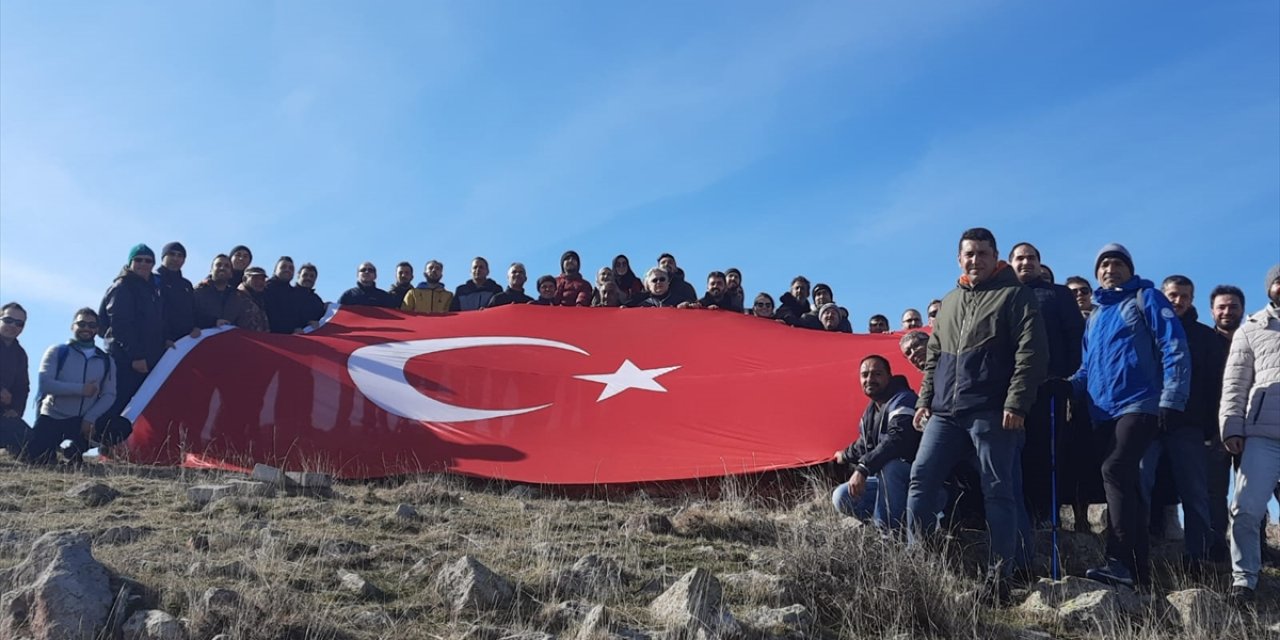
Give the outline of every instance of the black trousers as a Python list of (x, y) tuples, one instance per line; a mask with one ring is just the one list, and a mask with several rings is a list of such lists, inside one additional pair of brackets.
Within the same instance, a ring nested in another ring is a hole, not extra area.
[(60, 444), (65, 440), (71, 440), (74, 448), (80, 443), (79, 451), (82, 452), (88, 449), (88, 443), (81, 432), (82, 418), (77, 416), (63, 419), (57, 419), (42, 414), (37, 417), (27, 448), (26, 456), (28, 460), (39, 463), (51, 463), (57, 461)]
[(1063, 498), (1074, 497), (1074, 491), (1067, 492), (1068, 478), (1074, 478), (1077, 465), (1068, 446), (1072, 431), (1067, 422), (1067, 400), (1072, 392), (1070, 384), (1061, 380), (1049, 380), (1039, 387), (1036, 400), (1026, 418), (1026, 439), (1022, 455), (1023, 475), (1023, 489), (1027, 510), (1033, 524), (1049, 520), (1057, 507), (1053, 499), (1053, 464), (1055, 437), (1058, 475), (1058, 504), (1069, 502)]
[(1097, 432), (1103, 457), (1102, 468), (1103, 487), (1108, 507), (1109, 529), (1106, 545), (1106, 556), (1120, 561), (1132, 570), (1140, 582), (1149, 579), (1150, 557), (1148, 523), (1149, 511), (1141, 495), (1139, 464), (1148, 447), (1159, 431), (1158, 417), (1150, 414), (1127, 414), (1113, 421), (1101, 423)]

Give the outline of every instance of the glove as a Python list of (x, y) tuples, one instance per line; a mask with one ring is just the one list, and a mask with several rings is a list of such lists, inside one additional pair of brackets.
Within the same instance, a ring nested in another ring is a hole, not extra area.
[(1184, 412), (1167, 408), (1161, 408), (1159, 415), (1159, 424), (1161, 432), (1169, 432), (1183, 425), (1184, 421)]

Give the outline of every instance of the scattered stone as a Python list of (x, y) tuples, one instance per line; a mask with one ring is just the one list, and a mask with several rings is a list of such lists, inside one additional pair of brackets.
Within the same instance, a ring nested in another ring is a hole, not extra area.
[(465, 609), (470, 609), (482, 611), (504, 608), (510, 605), (515, 595), (514, 587), (506, 579), (492, 571), (472, 556), (464, 555), (456, 561), (445, 565), (436, 576), (433, 587), (436, 592), (448, 605), (455, 612)]
[(1078, 596), (1064, 603), (1058, 611), (1060, 621), (1069, 628), (1101, 632), (1106, 635), (1111, 635), (1119, 631), (1125, 612), (1124, 598), (1115, 590), (1094, 590)]
[(331, 488), (333, 482), (332, 477), (326, 474), (313, 472), (286, 472), (286, 477), (290, 480), (292, 484), (304, 489), (327, 489)]
[(405, 485), (396, 490), (394, 494), (399, 500), (410, 503), (450, 506), (458, 506), (464, 502), (460, 495), (442, 489), (431, 483), (418, 482)]
[(594, 640), (613, 631), (611, 616), (603, 605), (597, 605), (590, 610), (582, 621), (576, 637), (577, 640)]
[(1225, 613), (1229, 608), (1224, 598), (1218, 593), (1205, 589), (1196, 588), (1169, 593), (1166, 598), (1178, 623), (1188, 630), (1202, 630), (1206, 631), (1219, 629), (1226, 621)]
[(484, 624), (477, 624), (472, 626), (461, 636), (461, 640), (503, 640), (508, 635), (506, 631), (500, 628)]
[(795, 604), (782, 608), (773, 608), (763, 607), (753, 610), (744, 617), (743, 621), (749, 626), (760, 632), (773, 636), (789, 636), (801, 633), (813, 623), (813, 617), (804, 605)]
[(624, 531), (631, 534), (646, 532), (656, 535), (664, 535), (671, 534), (674, 529), (671, 519), (664, 515), (655, 513), (640, 513), (628, 517), (623, 526)]
[(535, 631), (520, 631), (503, 635), (501, 640), (557, 640), (556, 636), (545, 632)]
[(576, 600), (572, 600), (544, 607), (541, 615), (547, 629), (555, 633), (562, 633), (565, 629), (575, 626), (586, 617), (590, 610), (590, 605)]
[(393, 621), (388, 613), (381, 609), (373, 609), (360, 612), (355, 615), (353, 619), (353, 624), (358, 627), (368, 629), (381, 629), (389, 627), (393, 625)]
[(381, 599), (385, 595), (383, 591), (357, 574), (341, 569), (336, 572), (343, 589), (364, 599)]
[(751, 600), (774, 602), (780, 602), (786, 598), (790, 591), (789, 585), (782, 577), (752, 569), (745, 572), (728, 574), (724, 575), (720, 578), (721, 584), (726, 588)]
[(0, 637), (11, 638), (30, 636), (37, 638), (59, 638), (91, 640), (107, 622), (114, 596), (107, 569), (92, 556), (90, 540), (86, 534), (70, 531), (48, 532), (36, 540), (26, 558), (16, 566), (0, 573)]
[(227, 485), (231, 486), (234, 494), (244, 497), (250, 497), (271, 498), (276, 496), (276, 484), (253, 480), (230, 480)]
[(83, 482), (69, 489), (65, 495), (79, 500), (88, 506), (93, 507), (103, 506), (113, 501), (121, 495), (117, 490), (102, 482)]
[(1130, 589), (1119, 587), (1113, 587), (1087, 579), (1071, 576), (1055, 582), (1049, 579), (1042, 579), (1030, 588), (1031, 593), (1021, 606), (1024, 611), (1054, 617), (1062, 615), (1061, 609), (1081, 596), (1100, 591), (1114, 592), (1116, 596), (1113, 602), (1118, 605), (1122, 612), (1136, 614), (1141, 610), (1141, 602), (1136, 593)]
[(132, 543), (140, 539), (150, 533), (148, 530), (125, 526), (119, 527), (111, 527), (104, 530), (97, 534), (94, 541), (99, 544), (110, 545), (120, 545)]
[(223, 608), (233, 608), (237, 606), (241, 603), (242, 599), (240, 594), (234, 590), (222, 588), (210, 588), (204, 592), (201, 598), (201, 605), (207, 610)]
[(1015, 640), (1055, 640), (1052, 635), (1042, 630), (1030, 628), (1020, 629), (1015, 632)]
[(558, 593), (572, 597), (583, 597), (595, 600), (605, 600), (621, 591), (623, 584), (622, 568), (612, 559), (594, 554), (590, 554), (577, 560), (572, 567), (561, 572), (556, 580), (556, 589)]
[(216, 484), (214, 485), (197, 485), (188, 488), (187, 493), (188, 500), (194, 504), (203, 506), (220, 499), (235, 495), (235, 488), (228, 484)]
[(694, 504), (680, 510), (672, 519), (673, 526), (679, 534), (691, 537), (700, 537), (709, 540), (722, 540), (761, 545), (773, 545), (777, 543), (778, 531), (776, 523), (756, 513), (735, 510), (723, 505)]
[(216, 564), (201, 561), (197, 561), (188, 567), (187, 576), (205, 576), (239, 580), (255, 580), (259, 577), (256, 572), (245, 563), (239, 560), (235, 560), (224, 563)]
[(700, 629), (714, 631), (719, 628), (724, 620), (724, 612), (721, 601), (722, 595), (720, 583), (709, 571), (701, 568), (695, 568), (684, 575), (650, 604), (649, 610), (654, 619), (662, 623), (688, 633), (695, 632)]
[(335, 515), (328, 520), (332, 523), (354, 527), (358, 527), (362, 525), (364, 521), (359, 516), (351, 515)]
[(187, 636), (185, 629), (180, 621), (164, 611), (151, 609), (136, 612), (126, 621), (122, 629), (125, 640), (186, 640)]
[(261, 482), (273, 485), (279, 487), (283, 487), (290, 484), (290, 480), (282, 470), (265, 464), (255, 464), (251, 474), (251, 479)]
[(210, 547), (210, 543), (209, 536), (205, 534), (194, 534), (186, 540), (186, 546), (190, 551), (197, 552), (207, 551)]
[(396, 507), (392, 517), (401, 520), (407, 520), (409, 521), (416, 520), (419, 516), (417, 509), (411, 505), (402, 503)]
[(534, 486), (521, 484), (514, 486), (505, 493), (505, 497), (518, 500), (528, 500), (537, 499), (543, 497), (543, 492)]

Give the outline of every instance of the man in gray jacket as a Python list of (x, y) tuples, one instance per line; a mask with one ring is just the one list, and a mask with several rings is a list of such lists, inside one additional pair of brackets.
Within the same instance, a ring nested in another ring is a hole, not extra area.
[(59, 444), (68, 439), (74, 444), (68, 453), (75, 462), (88, 447), (97, 421), (112, 405), (116, 399), (115, 364), (107, 353), (95, 346), (94, 337), (98, 329), (99, 317), (91, 308), (83, 308), (76, 312), (72, 326), (73, 338), (69, 342), (52, 346), (45, 352), (39, 370), (39, 412), (27, 450), (27, 458), (37, 462), (52, 462), (56, 460)]
[(1280, 477), (1280, 263), (1267, 272), (1266, 289), (1270, 304), (1247, 319), (1233, 336), (1224, 376), (1219, 415), (1223, 444), (1229, 452), (1240, 457), (1231, 512), (1230, 537), (1233, 572), (1233, 584), (1230, 591), (1231, 600), (1238, 606), (1250, 606), (1254, 600), (1261, 563), (1259, 523), (1266, 514), (1266, 505)]

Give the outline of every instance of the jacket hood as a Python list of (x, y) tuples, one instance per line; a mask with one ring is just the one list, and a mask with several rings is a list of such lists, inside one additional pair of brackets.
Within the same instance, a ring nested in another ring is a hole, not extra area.
[(1098, 288), (1094, 290), (1093, 298), (1094, 304), (1113, 304), (1136, 294), (1139, 289), (1154, 289), (1155, 285), (1150, 281), (1135, 275), (1116, 289)]

